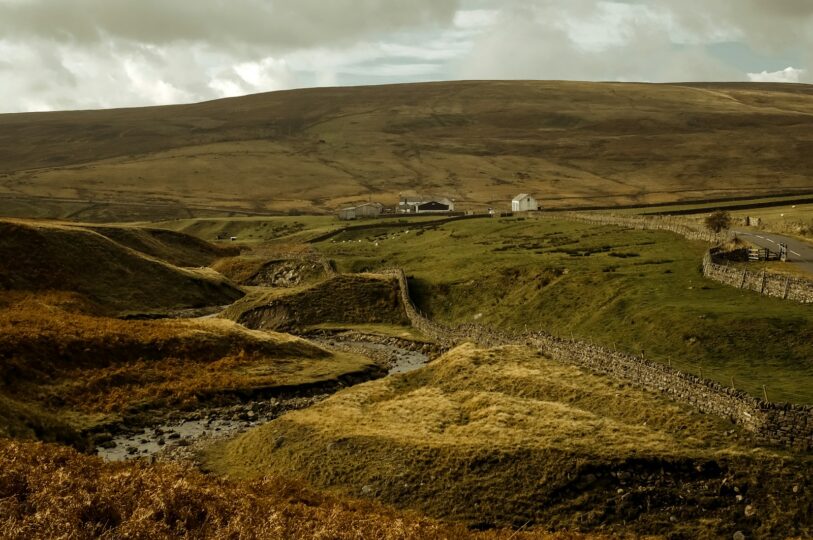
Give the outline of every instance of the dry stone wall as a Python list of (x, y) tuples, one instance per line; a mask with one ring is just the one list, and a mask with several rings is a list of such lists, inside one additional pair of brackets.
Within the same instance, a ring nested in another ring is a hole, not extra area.
[(554, 359), (583, 367), (596, 372), (623, 379), (651, 391), (664, 393), (674, 399), (688, 404), (704, 412), (729, 419), (754, 434), (757, 442), (804, 451), (813, 450), (813, 406), (765, 402), (735, 388), (726, 387), (716, 382), (679, 371), (663, 364), (578, 341), (561, 339), (541, 332), (518, 334), (499, 332), (483, 326), (470, 324), (453, 327), (447, 327), (424, 317), (411, 302), (406, 274), (400, 268), (381, 271), (386, 276), (397, 280), (403, 305), (407, 316), (415, 328), (438, 341), (442, 347), (448, 348), (469, 340), (489, 347), (521, 343), (543, 350)]
[[(805, 303), (813, 303), (813, 281), (769, 272), (750, 272), (745, 269), (734, 268), (720, 263), (724, 261), (722, 248), (712, 248), (703, 260), (703, 273), (705, 277), (721, 283), (741, 289), (754, 291), (767, 296)], [(551, 214), (559, 218), (605, 225), (612, 225), (642, 230), (663, 230), (673, 232), (691, 240), (698, 240), (720, 245), (734, 238), (731, 233), (714, 233), (704, 229), (700, 223), (685, 218), (674, 216), (622, 216), (606, 214), (569, 212), (565, 213)]]
[(661, 215), (645, 216), (625, 216), (609, 214), (578, 212), (567, 212), (565, 213), (548, 213), (544, 215), (568, 220), (605, 225), (611, 225), (640, 230), (661, 230), (676, 233), (690, 240), (697, 240), (715, 244), (723, 243), (731, 239), (732, 235), (728, 233), (715, 233), (708, 230), (699, 222), (683, 217)]
[(703, 262), (703, 272), (704, 276), (715, 281), (737, 288), (754, 291), (767, 296), (804, 303), (813, 303), (813, 281), (769, 272), (751, 272), (747, 269), (726, 264), (725, 252), (719, 248), (712, 248), (705, 256)]

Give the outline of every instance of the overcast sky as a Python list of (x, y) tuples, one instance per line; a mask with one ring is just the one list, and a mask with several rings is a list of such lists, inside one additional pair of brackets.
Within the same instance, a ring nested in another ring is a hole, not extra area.
[(187, 102), (289, 88), (466, 79), (542, 79), (646, 81), (768, 81), (813, 83), (813, 0), (135, 0), (0, 0), (0, 112), (132, 106)]

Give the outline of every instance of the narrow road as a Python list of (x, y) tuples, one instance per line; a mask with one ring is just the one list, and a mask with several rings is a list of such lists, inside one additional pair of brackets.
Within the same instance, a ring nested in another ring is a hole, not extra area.
[(739, 229), (732, 231), (738, 236), (763, 248), (767, 248), (779, 254), (779, 243), (785, 243), (788, 247), (788, 261), (797, 265), (812, 275), (813, 275), (813, 244), (795, 238), (773, 233), (761, 231), (749, 231)]

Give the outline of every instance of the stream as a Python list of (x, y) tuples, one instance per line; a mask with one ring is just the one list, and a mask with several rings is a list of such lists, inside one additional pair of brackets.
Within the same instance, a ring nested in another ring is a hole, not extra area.
[[(224, 407), (211, 407), (189, 412), (176, 411), (168, 414), (165, 418), (146, 428), (123, 428), (97, 445), (97, 454), (107, 461), (120, 461), (146, 458), (162, 461), (194, 460), (195, 455), (199, 449), (219, 440), (233, 437), (250, 429), (268, 422), (287, 412), (309, 407), (327, 398), (331, 394), (321, 394), (313, 396), (283, 399), (277, 398)], [(387, 365), (389, 376), (413, 371), (425, 365), (430, 360), (425, 353), (391, 345), (363, 341), (339, 343), (328, 340), (322, 343), (340, 350), (348, 350), (364, 354)]]

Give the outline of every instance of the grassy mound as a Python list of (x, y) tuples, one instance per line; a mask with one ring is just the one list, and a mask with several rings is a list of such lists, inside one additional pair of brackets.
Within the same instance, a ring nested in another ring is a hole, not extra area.
[[(315, 407), (286, 415), (211, 452), (208, 466), (218, 472), (250, 478), (272, 473), (299, 475), (313, 484), (422, 511), (431, 516), (462, 521), (477, 526), (538, 524), (559, 529), (589, 530), (604, 527), (613, 532), (682, 533), (688, 537), (713, 534), (730, 535), (738, 529), (765, 536), (811, 532), (811, 496), (795, 497), (791, 489), (808, 489), (809, 456), (795, 462), (761, 452), (750, 455), (737, 441), (741, 433), (726, 423), (614, 381), (549, 361), (532, 351), (512, 347), (485, 352), (466, 345), (451, 352), (422, 370), (361, 385), (340, 393)], [(746, 518), (743, 512), (748, 503), (759, 510)]]
[(210, 478), (189, 470), (170, 465), (147, 465), (142, 463), (106, 464), (99, 459), (80, 455), (66, 448), (0, 440), (0, 529), (4, 538), (15, 539), (46, 538), (282, 538), (294, 540), (320, 538), (343, 539), (420, 540), (428, 538), (499, 540), (575, 539), (583, 536), (516, 533), (507, 530), (473, 533), (460, 526), (444, 524), (411, 514), (401, 513), (374, 503), (339, 498), (318, 493), (281, 478), (267, 478), (260, 482), (243, 485)]
[(326, 270), (321, 263), (312, 261), (292, 259), (269, 259), (262, 257), (233, 257), (219, 260), (213, 265), (213, 269), (219, 272), (240, 285), (271, 287), (292, 287), (323, 280), (326, 276)]
[(249, 330), (231, 321), (219, 319), (189, 320), (129, 321), (85, 315), (71, 310), (70, 298), (17, 295), (7, 296), (0, 312), (0, 435), (66, 440), (65, 431), (85, 429), (124, 415), (151, 409), (168, 407), (191, 408), (212, 400), (333, 384), (345, 377), (367, 379), (379, 373), (380, 368), (368, 359), (342, 353), (335, 354), (293, 336)]
[(225, 310), (223, 315), (250, 328), (289, 331), (323, 323), (373, 324), (382, 323), (386, 324), (407, 325), (408, 321), (401, 303), (397, 282), (371, 275), (339, 275), (313, 285), (285, 292), (275, 291), (250, 294)]
[(225, 247), (217, 246), (193, 236), (170, 230), (163, 229), (132, 227), (110, 227), (94, 226), (88, 228), (103, 235), (120, 244), (150, 256), (180, 267), (200, 267), (211, 266), (213, 262), (221, 258), (234, 256), (240, 253), (237, 247)]
[[(116, 229), (100, 229), (125, 243), (120, 243), (91, 229), (54, 224), (14, 221), (0, 221), (0, 290), (48, 291), (57, 290), (81, 293), (109, 311), (118, 312), (146, 312), (229, 304), (244, 294), (213, 271), (182, 269), (151, 255), (165, 255), (179, 262), (201, 262), (219, 251), (213, 247), (204, 250), (198, 240), (189, 238), (183, 249), (174, 233), (138, 232)], [(145, 249), (145, 253), (132, 249), (125, 244)]]

